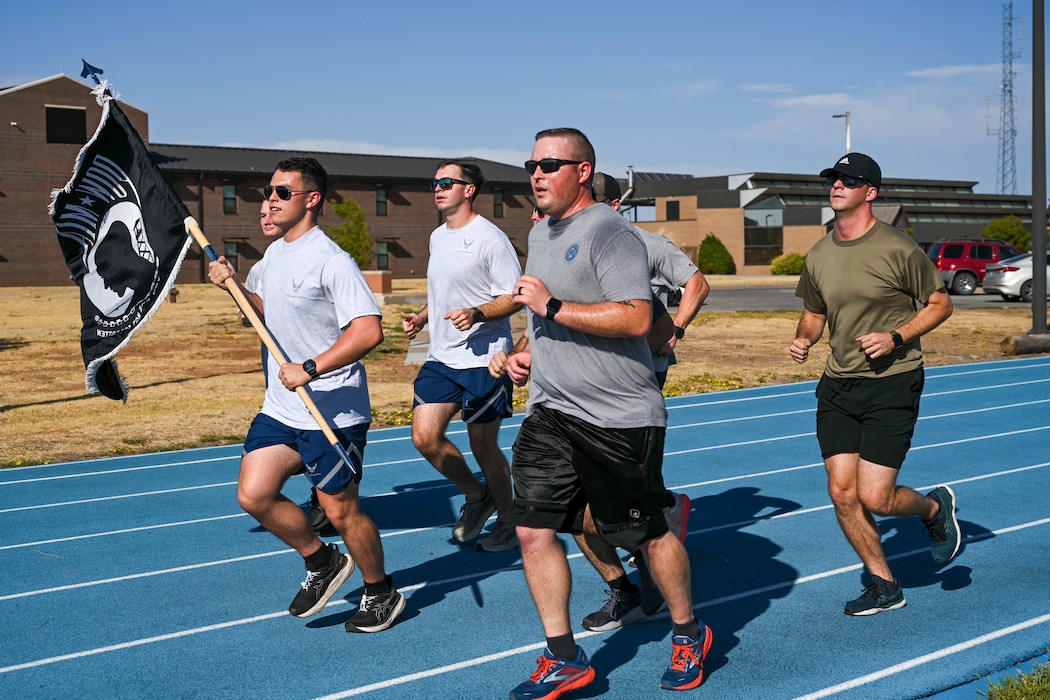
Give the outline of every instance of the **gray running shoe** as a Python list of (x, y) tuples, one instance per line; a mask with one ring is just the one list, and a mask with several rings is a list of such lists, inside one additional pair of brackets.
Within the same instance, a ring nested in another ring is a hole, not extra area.
[(952, 489), (947, 484), (935, 488), (926, 495), (940, 503), (940, 510), (933, 520), (924, 522), (925, 529), (931, 541), (931, 553), (936, 564), (941, 565), (948, 563), (957, 555), (961, 545), (961, 536), (956, 513), (956, 497)]
[(867, 616), (890, 610), (896, 610), (907, 606), (899, 581), (887, 581), (872, 575), (871, 582), (864, 590), (860, 597), (847, 603), (844, 610), (845, 614), (853, 616)]
[(496, 505), (486, 489), (486, 494), (482, 499), (475, 501), (467, 500), (461, 508), (459, 517), (454, 526), (452, 535), (454, 540), (461, 543), (466, 543), (476, 538), (482, 530), (487, 520), (496, 510)]
[(597, 611), (586, 616), (581, 623), (584, 628), (591, 631), (602, 632), (619, 628), (642, 620), (645, 616), (641, 609), (639, 595), (615, 589), (611, 589), (607, 591), (610, 597), (602, 608)]
[(344, 555), (339, 552), (337, 545), (331, 544), (324, 545), (334, 550), (334, 557), (329, 566), (318, 571), (307, 570), (307, 577), (301, 585), (301, 589), (294, 599), (289, 607), (290, 615), (303, 618), (311, 616), (321, 611), (340, 586), (347, 580), (354, 570), (355, 566), (353, 559), (348, 554)]
[(519, 547), (520, 543), (517, 536), (515, 526), (502, 521), (497, 520), (489, 534), (479, 540), (475, 545), (475, 550), (483, 552), (501, 552), (510, 550)]

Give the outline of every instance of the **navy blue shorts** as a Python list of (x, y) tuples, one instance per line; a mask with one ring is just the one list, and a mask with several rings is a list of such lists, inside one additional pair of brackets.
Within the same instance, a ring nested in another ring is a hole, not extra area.
[(665, 427), (647, 427), (624, 429), (602, 428), (555, 410), (540, 405), (524, 420), (514, 446), (512, 470), (514, 501), (509, 523), (578, 534), (582, 531), (584, 509), (589, 502), (597, 530), (611, 544), (634, 552), (645, 542), (668, 533), (668, 527), (663, 512), (665, 493), (661, 472)]
[(244, 454), (263, 448), (278, 445), (285, 445), (297, 451), (303, 463), (303, 471), (314, 487), (326, 493), (335, 494), (342, 492), (352, 483), (360, 483), (363, 472), (363, 455), (370, 423), (365, 423), (342, 429), (332, 428), (352, 462), (353, 472), (335, 451), (321, 430), (303, 430), (291, 428), (265, 414), (258, 414), (253, 421), (244, 442)]
[(462, 420), (468, 423), (488, 423), (512, 416), (512, 383), (509, 377), (493, 378), (487, 368), (453, 369), (435, 361), (426, 361), (415, 378), (413, 408), (421, 404), (440, 403), (452, 403), (460, 406)]
[(901, 467), (910, 446), (919, 412), (920, 400), (924, 382), (924, 371), (919, 369), (887, 377), (838, 379), (823, 375), (815, 392), (817, 398), (816, 433), (824, 458), (841, 453), (859, 453), (860, 458), (872, 463), (897, 469)]

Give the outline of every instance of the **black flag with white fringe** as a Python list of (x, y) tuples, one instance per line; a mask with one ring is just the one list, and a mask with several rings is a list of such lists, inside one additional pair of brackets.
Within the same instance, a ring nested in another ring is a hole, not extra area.
[(185, 224), (190, 215), (152, 160), (145, 145), (103, 82), (92, 91), (103, 110), (99, 127), (77, 157), (72, 178), (63, 189), (53, 191), (49, 211), (56, 226), (59, 242), (71, 275), (81, 289), (81, 346), (86, 369), (86, 388), (89, 393), (98, 393), (115, 400), (127, 401), (127, 387), (114, 359), (135, 333), (158, 309), (166, 298), (192, 240)]

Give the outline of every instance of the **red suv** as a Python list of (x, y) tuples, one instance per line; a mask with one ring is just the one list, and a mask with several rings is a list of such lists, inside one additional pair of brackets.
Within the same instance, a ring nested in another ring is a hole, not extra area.
[(999, 239), (963, 240), (942, 239), (933, 243), (928, 250), (928, 255), (937, 267), (946, 286), (950, 293), (965, 295), (973, 294), (985, 277), (985, 266), (1021, 254), (1021, 251)]

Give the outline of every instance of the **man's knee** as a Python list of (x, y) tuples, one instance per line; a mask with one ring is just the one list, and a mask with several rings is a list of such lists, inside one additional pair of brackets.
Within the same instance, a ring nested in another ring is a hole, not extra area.
[(554, 530), (545, 528), (537, 528), (519, 525), (515, 528), (523, 551), (541, 548), (548, 546), (553, 542), (558, 542), (556, 534)]

